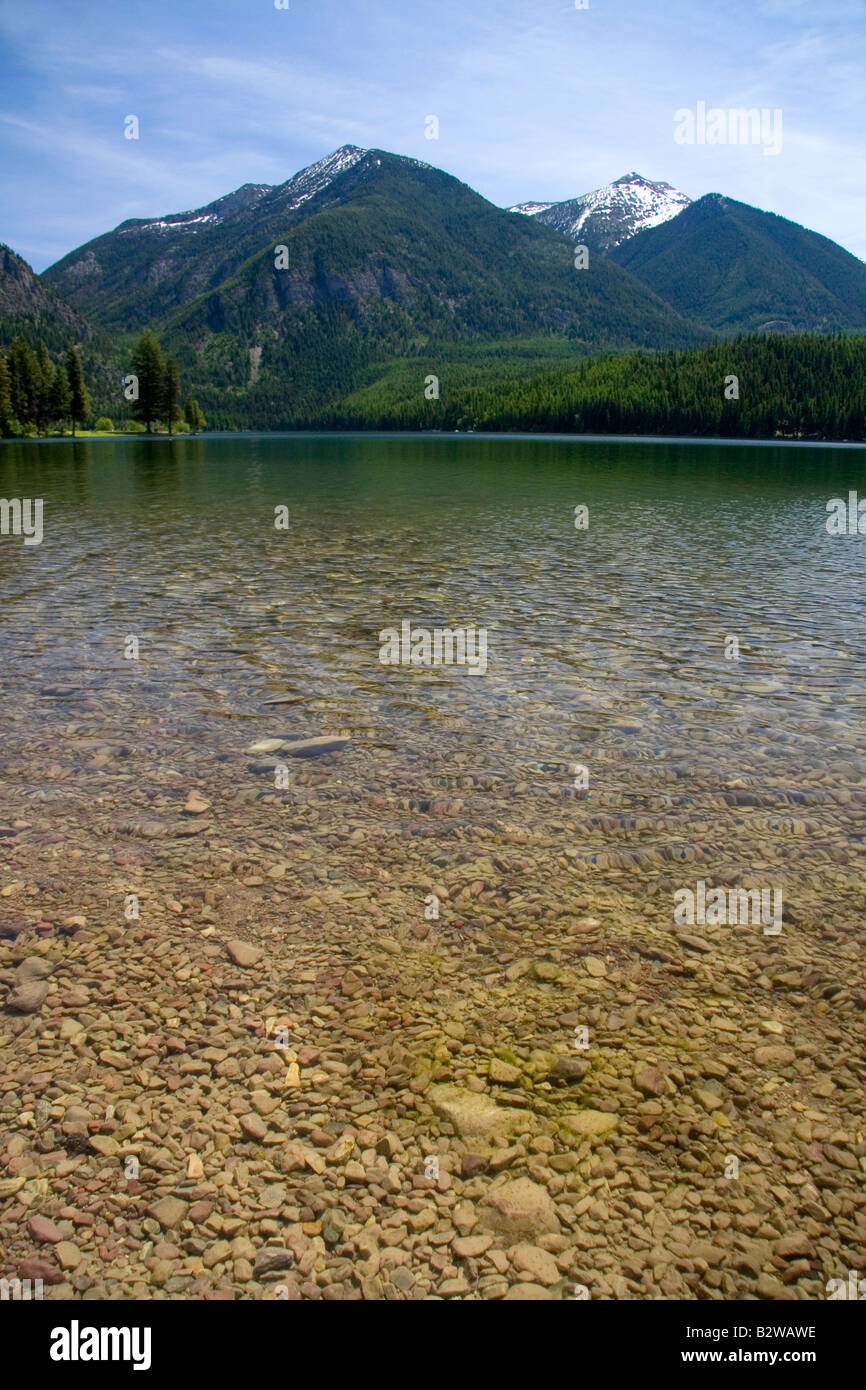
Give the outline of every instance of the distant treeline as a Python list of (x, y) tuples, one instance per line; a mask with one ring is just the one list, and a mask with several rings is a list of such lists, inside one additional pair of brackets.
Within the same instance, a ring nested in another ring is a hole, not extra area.
[[(338, 429), (511, 431), (866, 441), (866, 336), (758, 334), (679, 352), (637, 352), (575, 357), (567, 339), (556, 337), (418, 348), (417, 353), (364, 369), (362, 387), (354, 390), (335, 365), (329, 401), (323, 402), (308, 384), (302, 358), (285, 378), (264, 360), (261, 379), (244, 389), (216, 389), (203, 361), (197, 374), (211, 429), (244, 430)], [(4, 434), (35, 434), (86, 426), (92, 421), (89, 394), (75, 347), (56, 360), (39, 341), (32, 347), (20, 335), (0, 358), (0, 428)], [(118, 396), (130, 418), (118, 427), (134, 431), (202, 429), (205, 422), (197, 400), (189, 395), (181, 412), (179, 369), (150, 330), (145, 330), (132, 350), (120, 350), (114, 362)], [(98, 430), (115, 428), (103, 415), (92, 426)]]
[[(438, 374), (431, 358), (415, 367), (405, 359), (343, 403), (294, 424), (310, 427), (344, 429), (424, 429), (639, 434), (864, 441), (866, 437), (866, 338), (775, 334), (751, 336), (683, 352), (610, 355), (541, 371), (521, 380), (488, 378), (476, 386), (468, 379), (472, 366), (443, 363)], [(438, 375), (439, 398), (427, 399), (424, 388), (430, 372)]]
[[(14, 339), (5, 353), (0, 347), (0, 433), (5, 437), (41, 435), (52, 433), (76, 433), (76, 428), (91, 427), (97, 431), (113, 431), (115, 421), (104, 415), (92, 420), (91, 394), (86, 384), (79, 350), (71, 345), (60, 357), (52, 356), (41, 339), (32, 347), (22, 334)], [(154, 333), (145, 329), (132, 355), (130, 371), (125, 377), (124, 400), (130, 411), (129, 419), (119, 427), (135, 432), (150, 432), (161, 424), (170, 433), (176, 428), (196, 432), (206, 424), (196, 399), (189, 395), (182, 410), (180, 406), (180, 375), (175, 361), (165, 357)]]

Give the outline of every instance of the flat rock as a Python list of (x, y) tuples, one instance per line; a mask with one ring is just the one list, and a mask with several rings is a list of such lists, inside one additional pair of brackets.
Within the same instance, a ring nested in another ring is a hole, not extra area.
[(711, 954), (714, 948), (706, 939), (691, 934), (683, 933), (678, 933), (677, 940), (688, 949), (703, 954)]
[(55, 1245), (55, 1252), (61, 1266), (65, 1270), (75, 1269), (81, 1261), (82, 1257), (81, 1253), (73, 1243), (67, 1240), (63, 1240)]
[(254, 966), (262, 957), (264, 953), (262, 949), (254, 946), (238, 938), (227, 943), (226, 950), (233, 962), (239, 966), (247, 968)]
[(489, 1189), (481, 1203), (481, 1223), (484, 1228), (517, 1241), (547, 1233), (559, 1233), (560, 1225), (553, 1201), (545, 1188), (527, 1178), (516, 1178)]
[(341, 751), (349, 745), (351, 740), (347, 738), (323, 736), (290, 742), (274, 740), (264, 740), (246, 750), (251, 753), (262, 752), (279, 753), (284, 757), (307, 758), (317, 757), (328, 753)]
[(25, 958), (19, 965), (17, 971), (17, 978), (19, 983), (25, 983), (32, 980), (45, 980), (54, 973), (55, 965), (41, 956), (34, 956)]
[(755, 1062), (761, 1065), (784, 1067), (789, 1065), (795, 1061), (796, 1053), (790, 1048), (780, 1045), (766, 1045), (756, 1048), (753, 1055)]
[(244, 1133), (257, 1142), (261, 1142), (267, 1134), (268, 1130), (267, 1126), (262, 1118), (258, 1115), (252, 1112), (241, 1117), (240, 1123)]
[(634, 1075), (634, 1084), (636, 1089), (646, 1096), (660, 1096), (665, 1094), (666, 1090), (664, 1075), (657, 1067), (642, 1062), (636, 1067)]
[(278, 1247), (266, 1247), (259, 1250), (255, 1256), (254, 1271), (256, 1276), (291, 1268), (294, 1263), (294, 1256), (290, 1250)]
[(432, 1088), (428, 1098), (436, 1114), (452, 1125), (460, 1138), (472, 1143), (483, 1143), (489, 1146), (497, 1143), (506, 1145), (513, 1134), (531, 1128), (531, 1117), (521, 1110), (499, 1106), (486, 1095), (478, 1094), (458, 1086), (443, 1084)]
[(148, 1214), (156, 1220), (165, 1229), (170, 1229), (178, 1225), (186, 1216), (189, 1209), (188, 1204), (177, 1198), (166, 1196), (159, 1199), (148, 1208)]
[(513, 1085), (519, 1083), (521, 1079), (521, 1073), (519, 1068), (503, 1061), (498, 1058), (492, 1058), (489, 1067), (489, 1075), (491, 1080), (500, 1084)]
[(33, 1216), (28, 1223), (28, 1229), (34, 1240), (41, 1242), (55, 1244), (63, 1239), (62, 1231), (49, 1219), (41, 1216)]
[(548, 1075), (548, 1080), (568, 1082), (572, 1083), (581, 1081), (589, 1071), (591, 1065), (589, 1061), (578, 1057), (563, 1056), (556, 1059)]
[(63, 1276), (60, 1270), (46, 1261), (36, 1258), (28, 1258), (20, 1261), (18, 1265), (18, 1278), (31, 1280), (40, 1279), (46, 1284), (53, 1285), (63, 1282)]
[(799, 1257), (810, 1258), (814, 1255), (814, 1248), (810, 1239), (805, 1233), (800, 1232), (782, 1238), (775, 1243), (773, 1249), (775, 1255), (781, 1258), (786, 1259)]
[(43, 980), (32, 979), (17, 985), (11, 990), (7, 998), (6, 1005), (7, 1009), (15, 1012), (28, 1014), (37, 1012), (43, 1005), (48, 994), (48, 984)]
[(493, 1236), (488, 1234), (477, 1236), (459, 1237), (455, 1239), (451, 1247), (453, 1254), (459, 1259), (472, 1258), (478, 1258), (488, 1250), (493, 1243)]
[(511, 1256), (512, 1263), (515, 1269), (531, 1275), (535, 1283), (548, 1287), (555, 1285), (562, 1279), (553, 1255), (535, 1245), (522, 1243), (514, 1249)]
[(605, 1134), (617, 1127), (617, 1119), (616, 1115), (606, 1112), (588, 1109), (561, 1116), (561, 1123), (575, 1133), (589, 1136)]

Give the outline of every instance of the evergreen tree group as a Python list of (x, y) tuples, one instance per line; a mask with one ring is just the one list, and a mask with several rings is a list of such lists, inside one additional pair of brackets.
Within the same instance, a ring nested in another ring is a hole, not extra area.
[[(354, 398), (289, 422), (300, 428), (519, 431), (853, 441), (866, 440), (866, 338), (823, 335), (759, 334), (684, 352), (612, 354), (515, 377), (509, 371), (488, 371), (486, 362), (429, 364), (410, 369), (408, 362)], [(421, 385), (426, 371), (442, 373), (441, 399), (427, 400)]]
[(91, 410), (90, 397), (84, 378), (78, 349), (71, 346), (60, 360), (54, 360), (43, 341), (39, 340), (34, 350), (20, 334), (14, 339), (6, 354), (0, 348), (0, 431), (4, 436), (33, 433), (43, 434), (53, 428), (71, 428), (72, 433), (88, 419)]
[(204, 427), (204, 417), (195, 398), (189, 395), (182, 413), (179, 404), (181, 386), (178, 366), (174, 359), (166, 357), (153, 330), (144, 329), (131, 358), (132, 374), (135, 379), (134, 394), (131, 400), (133, 417), (145, 425), (147, 433), (151, 433), (155, 424), (162, 421), (170, 435), (175, 424), (184, 420), (193, 433)]
[[(93, 410), (78, 347), (72, 346), (55, 358), (40, 338), (33, 347), (22, 335), (16, 336), (5, 352), (0, 346), (0, 435), (8, 437), (71, 431), (73, 437), (100, 409)], [(154, 332), (145, 329), (132, 355), (131, 373), (137, 383), (130, 402), (133, 418), (143, 423), (148, 433), (161, 424), (170, 434), (178, 424), (194, 433), (204, 428), (206, 420), (194, 395), (188, 394), (182, 411), (180, 404), (181, 386), (178, 363), (165, 357)], [(96, 429), (111, 428), (111, 421), (101, 414)], [(110, 398), (103, 390), (103, 408)]]

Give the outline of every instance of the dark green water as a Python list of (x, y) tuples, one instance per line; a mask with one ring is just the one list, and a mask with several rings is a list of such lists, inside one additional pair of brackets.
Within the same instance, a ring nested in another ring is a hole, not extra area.
[[(859, 798), (866, 783), (866, 635), (863, 605), (866, 536), (828, 536), (826, 503), (866, 484), (866, 450), (509, 438), (243, 437), (0, 444), (0, 496), (44, 498), (44, 541), (28, 548), (16, 536), (0, 536), (0, 631), (6, 763), (20, 769), (37, 740), (74, 769), (77, 739), (110, 738), (146, 725), (155, 741), (149, 760), (195, 750), (204, 761), (239, 752), (252, 738), (343, 731), (360, 752), (341, 777), (349, 796), (467, 770), (496, 774), (499, 783), (468, 799), (467, 814), (542, 832), (569, 797), (574, 763), (589, 767), (594, 804), (618, 815), (645, 813), (647, 826), (617, 831), (617, 844), (706, 846), (740, 870), (777, 862), (820, 895), (832, 863), (836, 895), (857, 897), (863, 820)], [(488, 631), (487, 675), (382, 667), (378, 633), (404, 619), (429, 627), (475, 625)], [(732, 809), (731, 782), (766, 798), (763, 808)], [(580, 854), (602, 851), (611, 836), (588, 825)], [(140, 661), (123, 658), (127, 634), (140, 638)], [(768, 823), (797, 813), (809, 819), (805, 829)], [(289, 507), (290, 530), (274, 529), (274, 508)], [(574, 529), (576, 505), (589, 506), (589, 530)], [(724, 659), (729, 636), (739, 640), (740, 660)]]

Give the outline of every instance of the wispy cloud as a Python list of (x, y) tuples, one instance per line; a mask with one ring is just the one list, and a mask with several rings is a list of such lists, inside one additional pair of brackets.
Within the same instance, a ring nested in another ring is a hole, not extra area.
[[(289, 11), (231, 0), (137, 0), (110, 8), (101, 0), (58, 6), (55, 0), (0, 0), (0, 157), (0, 235), (42, 267), (49, 246), (59, 254), (125, 219), (199, 206), (248, 181), (277, 183), (345, 141), (393, 149), (447, 168), (498, 204), (575, 196), (632, 169), (673, 182), (694, 197), (716, 189), (809, 223), (866, 257), (866, 233), (855, 192), (864, 182), (866, 28), (860, 0), (730, 0), (724, 11), (689, 0), (666, 0), (663, 13), (641, 0), (593, 0), (590, 10), (576, 11), (571, 0), (499, 0), (491, 7), (441, 0), (433, 7), (406, 5), (405, 0), (294, 0)], [(786, 138), (783, 156), (773, 161), (747, 150), (680, 147), (673, 142), (673, 112), (697, 102), (782, 107)], [(123, 117), (131, 112), (141, 119), (141, 141), (123, 140)], [(427, 115), (441, 119), (438, 143), (423, 138)]]

